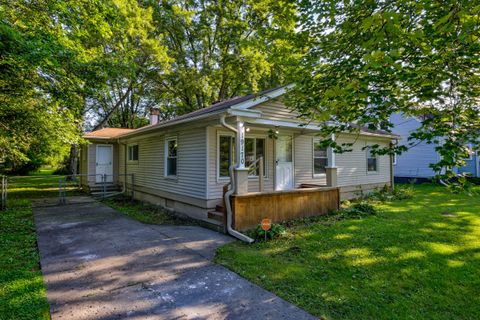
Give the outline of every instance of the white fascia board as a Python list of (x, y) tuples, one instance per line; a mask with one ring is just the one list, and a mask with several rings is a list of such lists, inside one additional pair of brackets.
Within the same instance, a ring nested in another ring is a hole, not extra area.
[(317, 125), (306, 124), (306, 125), (296, 122), (291, 122), (275, 120), (261, 119), (251, 119), (253, 120), (248, 120), (249, 123), (265, 125), (283, 127), (296, 128), (300, 129), (319, 130), (319, 126)]
[(292, 88), (294, 86), (292, 85), (288, 85), (268, 93), (261, 96), (255, 97), (253, 98), (233, 106), (232, 107), (232, 108), (239, 109), (248, 109), (254, 106), (258, 105), (262, 103), (278, 97), (286, 93), (288, 89)]
[(168, 122), (163, 124), (161, 123), (151, 126), (143, 127), (136, 130), (130, 133), (128, 133), (118, 136), (119, 139), (128, 138), (128, 137), (141, 134), (159, 129), (165, 128), (176, 125), (191, 122), (202, 119), (207, 118), (218, 115), (225, 112), (225, 110), (219, 110), (219, 111), (208, 113), (203, 114), (196, 116), (188, 118), (177, 120), (174, 119)]
[(241, 117), (250, 118), (261, 118), (262, 116), (262, 112), (259, 110), (250, 110), (238, 109), (231, 107), (233, 108), (228, 109), (227, 112), (229, 115)]

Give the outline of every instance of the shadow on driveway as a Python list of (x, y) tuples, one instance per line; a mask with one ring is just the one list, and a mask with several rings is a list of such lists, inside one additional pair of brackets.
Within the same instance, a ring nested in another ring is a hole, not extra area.
[(147, 225), (128, 218), (109, 207), (85, 197), (80, 197), (67, 206), (34, 206), (34, 212), (42, 268), (53, 319), (241, 319), (315, 319), (311, 315), (257, 286), (225, 268), (212, 262), (217, 247), (231, 241), (230, 237), (196, 226), (165, 226)]

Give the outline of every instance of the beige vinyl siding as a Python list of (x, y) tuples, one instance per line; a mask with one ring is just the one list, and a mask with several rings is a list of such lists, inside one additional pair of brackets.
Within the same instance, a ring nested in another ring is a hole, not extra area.
[[(229, 182), (228, 178), (217, 179), (218, 159), (218, 135), (224, 134), (225, 135), (232, 135), (232, 132), (226, 130), (221, 127), (208, 127), (208, 139), (209, 143), (208, 152), (209, 152), (208, 181), (209, 199), (221, 199), (223, 194), (223, 186)], [(264, 180), (264, 191), (273, 191), (274, 173), (274, 141), (268, 138), (268, 133), (264, 130), (252, 130), (246, 134), (246, 138), (252, 137), (265, 138), (266, 140), (266, 168), (267, 176)], [(259, 183), (258, 178), (249, 178), (249, 192), (259, 192)]]
[[(179, 132), (172, 131), (138, 139), (128, 141), (127, 144), (134, 143), (139, 145), (139, 160), (135, 162), (127, 161), (127, 174), (134, 174), (136, 187), (143, 187), (200, 199), (206, 199), (206, 141), (205, 128), (190, 129), (184, 128)], [(165, 138), (176, 137), (178, 145), (177, 170), (177, 175), (175, 178), (169, 177), (165, 177)], [(119, 156), (123, 159), (120, 162), (120, 172), (124, 173), (125, 169), (125, 146), (122, 146)], [(126, 182), (130, 182), (130, 177), (128, 177)]]
[[(386, 183), (390, 183), (390, 157), (386, 155), (382, 156), (378, 156), (377, 165), (377, 172), (367, 172), (367, 161), (366, 150), (361, 149), (367, 145), (378, 144), (383, 147), (388, 146), (388, 141), (365, 137), (359, 137), (353, 146), (353, 151), (336, 155), (336, 162), (339, 186), (354, 186), (364, 184)], [(356, 138), (354, 137), (338, 137), (338, 143), (350, 142)]]
[(301, 183), (309, 184), (313, 184), (326, 185), (326, 175), (314, 176), (313, 169), (313, 142), (314, 136), (310, 135), (299, 135), (294, 137), (294, 150), (295, 158), (294, 156), (295, 176), (295, 187), (299, 187)]
[(88, 174), (88, 145), (82, 145), (80, 151), (80, 175), (81, 173), (80, 180), (82, 185), (86, 185), (88, 180), (88, 177), (84, 175)]
[(294, 121), (296, 120), (301, 121), (298, 119), (299, 113), (296, 111), (290, 109), (282, 103), (282, 98), (277, 98), (251, 108), (254, 110), (260, 110), (262, 113), (262, 118), (270, 120), (290, 121)]
[(88, 180), (89, 184), (93, 184), (96, 182), (94, 174), (96, 174), (96, 144), (93, 143), (88, 145), (88, 175), (89, 173)]
[[(124, 177), (125, 171), (125, 155), (126, 157), (125, 151), (126, 147), (123, 143), (119, 143), (121, 144), (118, 144), (118, 162), (119, 176), (118, 181), (123, 184), (125, 180), (125, 175)], [(127, 182), (131, 182), (129, 178), (127, 178)]]

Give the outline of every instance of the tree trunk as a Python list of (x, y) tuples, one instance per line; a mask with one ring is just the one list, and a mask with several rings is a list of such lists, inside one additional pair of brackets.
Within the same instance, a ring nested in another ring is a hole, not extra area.
[(69, 161), (68, 170), (68, 174), (75, 175), (78, 173), (78, 169), (77, 171), (78, 165), (78, 145), (72, 145), (70, 150)]

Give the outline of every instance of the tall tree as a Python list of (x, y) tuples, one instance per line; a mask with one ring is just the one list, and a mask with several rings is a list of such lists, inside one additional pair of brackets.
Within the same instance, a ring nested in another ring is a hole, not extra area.
[[(388, 116), (398, 111), (408, 116), (427, 116), (419, 129), (411, 134), (410, 138), (435, 143), (442, 160), (431, 166), (443, 179), (454, 177), (454, 167), (463, 165), (468, 154), (466, 146), (469, 142), (479, 149), (480, 117), (480, 7), (476, 1), (439, 1), (421, 0), (379, 1), (369, 0), (347, 1), (312, 1), (306, 0), (301, 2), (301, 14), (302, 18), (300, 38), (309, 41), (310, 49), (296, 75), (297, 86), (290, 98), (290, 103), (306, 117), (329, 123), (322, 128), (325, 134), (355, 129), (352, 123), (390, 131), (392, 127)], [(411, 147), (409, 143), (389, 149), (377, 149), (378, 153), (402, 152)], [(326, 141), (339, 149), (348, 149), (348, 146), (339, 146), (331, 141)]]
[[(142, 85), (147, 77), (154, 75), (158, 80), (168, 69), (169, 59), (159, 37), (152, 26), (152, 9), (140, 7), (136, 0), (80, 1), (72, 0), (40, 0), (35, 2), (27, 1), (9, 1), (2, 3), (0, 33), (2, 40), (0, 47), (1, 89), (0, 137), (3, 149), (0, 158), (5, 163), (15, 162), (19, 164), (32, 162), (33, 154), (39, 154), (38, 150), (44, 150), (47, 154), (54, 154), (61, 149), (64, 153), (66, 144), (72, 145), (70, 170), (74, 173), (77, 145), (82, 142), (83, 117), (91, 107), (102, 108), (99, 102), (108, 100), (110, 104), (104, 110), (105, 118), (100, 119), (100, 124), (105, 123), (110, 115), (125, 101), (132, 97), (132, 92)], [(111, 88), (120, 88), (114, 98), (111, 94)], [(26, 117), (28, 111), (36, 112), (35, 117)], [(53, 141), (58, 148), (50, 148)], [(37, 119), (36, 125), (32, 124), (31, 119)]]
[(217, 101), (223, 100), (239, 95), (277, 86), (286, 82), (285, 73), (293, 64), (294, 59), (292, 38), (297, 20), (295, 1), (253, 0), (186, 0), (176, 1), (168, 0), (156, 1), (144, 0), (142, 5), (153, 7), (156, 32), (162, 34), (169, 54), (173, 59), (172, 72), (158, 81), (158, 98), (164, 113), (164, 118), (205, 107)]
[[(160, 81), (169, 70), (170, 59), (162, 42), (162, 35), (154, 33), (152, 16), (153, 8), (141, 7), (136, 0), (114, 0), (97, 3), (88, 2), (79, 4), (73, 7), (74, 26), (82, 26), (68, 35), (74, 42), (78, 40), (87, 48), (85, 54), (89, 55), (91, 51), (95, 52), (96, 60), (103, 70), (104, 76), (99, 81), (101, 85), (96, 87), (87, 98), (87, 108), (98, 120), (96, 128), (106, 125), (132, 127), (140, 112), (152, 105), (151, 99), (152, 81)], [(96, 14), (97, 19), (91, 19), (92, 12)]]
[(26, 1), (5, 1), (0, 8), (0, 166), (20, 171), (33, 169), (58, 154), (63, 154), (67, 150), (64, 145), (78, 141), (80, 133), (73, 120), (78, 106), (71, 92), (61, 90), (70, 84), (73, 79), (68, 75), (64, 66), (68, 65), (74, 53), (61, 45), (57, 36), (52, 18), (49, 14), (54, 3), (47, 1), (37, 1), (35, 7)]

